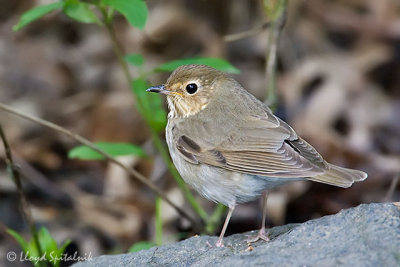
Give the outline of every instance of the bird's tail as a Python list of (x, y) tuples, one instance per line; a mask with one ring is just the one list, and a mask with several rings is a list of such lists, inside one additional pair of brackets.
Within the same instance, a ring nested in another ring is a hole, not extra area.
[(328, 163), (328, 168), (325, 173), (312, 177), (306, 178), (309, 180), (318, 182), (332, 185), (345, 188), (350, 187), (353, 183), (358, 181), (362, 181), (366, 179), (368, 175), (364, 172), (357, 170), (350, 169), (341, 167)]

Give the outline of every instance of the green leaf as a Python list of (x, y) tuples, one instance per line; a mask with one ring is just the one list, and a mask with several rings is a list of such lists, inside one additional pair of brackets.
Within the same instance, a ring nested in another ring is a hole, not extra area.
[(67, 0), (64, 5), (63, 8), (64, 13), (70, 18), (82, 23), (100, 23), (99, 19), (97, 17), (91, 9), (89, 4), (82, 2), (77, 1), (79, 0)]
[(38, 234), (39, 242), (41, 246), (42, 250), (42, 252), (48, 252), (45, 254), (50, 254), (50, 252), (56, 252), (58, 251), (58, 247), (56, 242), (47, 229), (48, 228), (42, 227), (41, 228)]
[(141, 114), (155, 131), (158, 133), (162, 131), (165, 127), (167, 122), (167, 115), (164, 109), (162, 104), (163, 102), (161, 96), (158, 94), (152, 94), (145, 91), (149, 86), (147, 82), (143, 79), (139, 78), (132, 81), (131, 87), (133, 92), (138, 100), (137, 105), (138, 105), (138, 109)]
[[(28, 245), (28, 248), (26, 252), (24, 252), (27, 257), (32, 257), (34, 258), (39, 257), (39, 253), (38, 249), (36, 245), (36, 243), (33, 238), (32, 238)], [(38, 263), (32, 262), (36, 266), (40, 265)]]
[(124, 57), (124, 60), (129, 64), (140, 67), (141, 66), (144, 64), (144, 59), (142, 55), (140, 54), (129, 54)]
[(65, 241), (64, 241), (63, 245), (60, 247), (58, 251), (59, 251), (59, 254), (63, 255), (65, 251), (65, 250), (67, 247), (71, 242), (71, 240), (67, 240)]
[[(144, 151), (139, 147), (131, 144), (125, 143), (116, 143), (102, 142), (98, 142), (94, 144), (102, 150), (113, 156), (134, 155), (142, 157), (146, 155)], [(105, 159), (102, 155), (97, 152), (86, 146), (79, 146), (70, 150), (68, 154), (68, 158), (75, 158), (83, 160), (92, 160)]]
[(55, 10), (63, 7), (64, 3), (65, 2), (59, 1), (61, 2), (57, 2), (50, 4), (46, 5), (42, 5), (31, 9), (24, 13), (17, 24), (13, 26), (13, 31), (17, 31), (21, 29), (34, 21), (51, 12)]
[(145, 241), (141, 241), (143, 242), (138, 242), (134, 244), (129, 248), (129, 252), (138, 252), (138, 251), (150, 249), (150, 248), (155, 246), (155, 244), (151, 242)]
[(20, 234), (13, 230), (8, 228), (6, 231), (9, 234), (17, 241), (24, 252), (25, 254), (28, 251), (29, 247), (29, 246), (28, 242), (24, 240), (24, 239)]
[(177, 67), (188, 64), (200, 64), (207, 65), (216, 69), (227, 72), (234, 73), (239, 73), (240, 71), (228, 62), (226, 60), (219, 58), (211, 58), (198, 57), (194, 58), (189, 58), (176, 60), (165, 63), (159, 66), (154, 70), (160, 72), (166, 71), (164, 72), (169, 72), (175, 70)]
[(53, 255), (51, 255), (51, 252), (47, 253), (50, 254), (50, 258), (48, 258), (48, 261), (53, 264), (54, 267), (59, 267), (61, 262), (61, 258), (63, 257), (66, 247), (72, 242), (70, 240), (66, 240), (60, 248), (56, 248), (58, 249), (55, 251), (53, 251)]
[(112, 7), (122, 14), (128, 21), (132, 26), (140, 29), (144, 28), (148, 15), (148, 11), (146, 3), (142, 0), (102, 0), (103, 4), (107, 5)]
[(61, 259), (64, 255), (64, 253), (66, 248), (71, 242), (70, 240), (66, 240), (63, 244), (58, 250), (55, 254), (55, 256), (50, 259), (49, 258), (49, 262), (53, 264), (54, 267), (59, 267), (61, 263)]

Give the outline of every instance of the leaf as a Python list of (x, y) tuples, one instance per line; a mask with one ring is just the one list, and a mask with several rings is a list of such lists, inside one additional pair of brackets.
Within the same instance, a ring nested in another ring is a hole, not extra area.
[(48, 254), (53, 251), (56, 252), (58, 251), (58, 247), (56, 242), (47, 229), (48, 228), (42, 227), (41, 228), (38, 234), (39, 242), (41, 246), (42, 250), (42, 252), (48, 252), (45, 254)]
[(122, 14), (128, 21), (132, 26), (140, 29), (144, 28), (148, 15), (148, 11), (146, 3), (142, 0), (102, 0), (103, 4), (105, 4), (112, 7)]
[[(144, 151), (139, 147), (131, 144), (125, 143), (116, 143), (102, 142), (98, 142), (94, 144), (102, 150), (113, 156), (134, 155), (142, 157), (146, 155)], [(102, 155), (97, 152), (86, 146), (79, 146), (70, 150), (68, 154), (68, 158), (75, 158), (83, 160), (92, 160), (105, 159)]]
[(61, 247), (54, 251), (53, 255), (50, 254), (50, 259), (48, 259), (49, 262), (53, 264), (54, 267), (59, 267), (61, 262), (61, 260), (64, 255), (65, 250), (66, 248), (71, 242), (70, 240), (66, 240)]
[(150, 249), (150, 248), (155, 246), (155, 244), (151, 242), (145, 241), (141, 241), (143, 242), (138, 242), (134, 244), (129, 248), (129, 252), (138, 252), (138, 251)]
[(159, 66), (154, 70), (160, 72), (164, 71), (167, 72), (172, 71), (179, 67), (180, 66), (188, 64), (200, 64), (207, 65), (216, 69), (227, 72), (234, 73), (239, 73), (240, 71), (228, 62), (226, 60), (219, 58), (212, 58), (199, 57), (195, 58), (189, 58), (176, 60), (165, 63)]
[[(33, 238), (29, 241), (28, 248), (25, 254), (28, 258), (32, 257), (34, 258), (39, 257), (39, 251), (37, 247), (36, 243)], [(36, 266), (38, 266), (38, 264), (34, 264), (36, 263), (34, 261), (30, 261)], [(42, 256), (41, 254), (40, 256)]]
[(158, 133), (162, 131), (165, 127), (167, 122), (167, 115), (163, 107), (162, 102), (162, 97), (158, 94), (151, 94), (145, 91), (149, 87), (147, 82), (143, 79), (139, 79), (132, 80), (131, 88), (136, 97), (138, 101), (138, 109), (141, 114), (155, 131)]
[(65, 250), (67, 247), (71, 242), (71, 240), (66, 240), (66, 242), (65, 240), (63, 244), (59, 249), (59, 251), (58, 249), (60, 255), (63, 255), (65, 251)]
[(125, 56), (124, 59), (127, 63), (138, 67), (143, 65), (144, 63), (144, 59), (142, 55), (140, 54), (129, 54)]
[(53, 258), (52, 256), (50, 260), (50, 263), (52, 263), (54, 267), (59, 267), (61, 262), (62, 257), (66, 254), (64, 254), (66, 248), (71, 242), (71, 240), (66, 240), (63, 244), (58, 250), (55, 254)]
[[(33, 263), (35, 267), (40, 267), (40, 265), (36, 259), (39, 257), (39, 251), (37, 247), (36, 243), (33, 238), (32, 238), (28, 245), (28, 248), (26, 252), (24, 252), (27, 258), (32, 258), (31, 262)], [(40, 257), (42, 256), (41, 254)], [(40, 244), (40, 241), (39, 242)]]
[(91, 9), (89, 4), (82, 2), (77, 1), (79, 0), (67, 0), (64, 5), (63, 8), (64, 13), (70, 18), (82, 23), (100, 23), (99, 19), (97, 17)]
[(64, 3), (65, 2), (59, 1), (61, 2), (57, 2), (50, 4), (46, 5), (42, 5), (31, 9), (24, 13), (17, 24), (13, 26), (13, 31), (17, 31), (21, 29), (34, 21), (51, 12), (55, 10), (63, 7)]
[(9, 234), (17, 241), (24, 252), (25, 254), (28, 250), (29, 246), (28, 242), (24, 240), (24, 239), (20, 234), (13, 230), (8, 228), (6, 231)]

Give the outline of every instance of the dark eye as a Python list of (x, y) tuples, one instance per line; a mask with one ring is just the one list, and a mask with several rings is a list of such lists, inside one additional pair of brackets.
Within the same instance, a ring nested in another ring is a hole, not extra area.
[(197, 91), (198, 87), (197, 84), (193, 83), (191, 83), (186, 86), (186, 90), (189, 94), (193, 94)]

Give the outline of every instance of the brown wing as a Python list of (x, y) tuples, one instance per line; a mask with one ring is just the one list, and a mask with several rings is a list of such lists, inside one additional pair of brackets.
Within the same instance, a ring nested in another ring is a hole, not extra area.
[(271, 113), (267, 119), (253, 117), (244, 123), (246, 127), (238, 128), (234, 131), (221, 142), (210, 149), (210, 142), (199, 138), (196, 141), (184, 135), (179, 137), (177, 141), (177, 148), (185, 159), (193, 163), (202, 163), (244, 173), (263, 176), (269, 176), (291, 178), (314, 176), (323, 173), (327, 167), (326, 163), (313, 147), (298, 137), (291, 127), (273, 115)]

